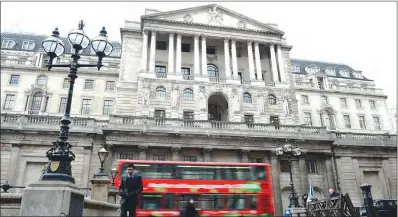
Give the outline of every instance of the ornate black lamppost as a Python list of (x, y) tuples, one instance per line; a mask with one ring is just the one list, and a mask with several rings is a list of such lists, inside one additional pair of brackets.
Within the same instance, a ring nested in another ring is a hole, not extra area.
[(289, 170), (290, 176), (290, 191), (289, 198), (290, 202), (289, 204), (289, 208), (292, 208), (299, 207), (298, 197), (295, 191), (294, 186), (292, 174), (292, 167), (291, 160), (291, 156), (297, 156), (301, 155), (301, 150), (298, 146), (294, 147), (290, 144), (286, 144), (284, 145), (276, 148), (275, 150), (275, 154), (278, 155), (282, 155), (285, 153), (286, 153), (288, 157), (289, 166), (290, 172)]
[(104, 148), (102, 148), (102, 149), (98, 151), (98, 156), (101, 164), (100, 171), (96, 174), (95, 175), (96, 177), (101, 176), (107, 176), (107, 175), (104, 171), (104, 163), (107, 157), (108, 157), (108, 153), (110, 153)]
[(115, 180), (116, 176), (118, 173), (117, 169), (115, 168), (114, 167), (111, 171), (112, 181), (112, 186), (115, 186)]
[(102, 66), (102, 58), (110, 54), (113, 48), (107, 37), (107, 33), (104, 27), (100, 32), (100, 35), (95, 38), (91, 42), (92, 47), (98, 57), (98, 61), (97, 64), (79, 64), (78, 61), (80, 58), (79, 52), (90, 45), (90, 39), (85, 34), (83, 30), (84, 25), (82, 20), (80, 21), (77, 30), (73, 30), (69, 33), (68, 38), (70, 43), (74, 49), (74, 53), (71, 55), (73, 60), (71, 64), (53, 64), (54, 58), (62, 55), (65, 51), (65, 47), (62, 41), (59, 37), (59, 33), (57, 27), (53, 32), (52, 36), (44, 40), (42, 44), (44, 51), (49, 55), (50, 59), (49, 63), (47, 66), (49, 70), (54, 67), (70, 68), (69, 75), (69, 86), (66, 107), (61, 122), (60, 132), (57, 141), (53, 142), (53, 147), (45, 153), (49, 160), (47, 169), (40, 180), (48, 180), (65, 181), (75, 183), (71, 170), (71, 161), (73, 161), (75, 157), (71, 150), (70, 150), (72, 146), (68, 142), (69, 126), (71, 122), (70, 115), (74, 84), (77, 77), (78, 68), (87, 67), (97, 67), (99, 71)]

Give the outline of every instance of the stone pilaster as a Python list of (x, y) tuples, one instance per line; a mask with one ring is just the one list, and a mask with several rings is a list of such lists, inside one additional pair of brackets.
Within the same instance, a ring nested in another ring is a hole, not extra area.
[(8, 184), (13, 185), (17, 185), (17, 181), (18, 172), (17, 174), (19, 163), (16, 162), (20, 162), (20, 155), (21, 145), (19, 144), (12, 144), (12, 146), (10, 158), (7, 167), (8, 165), (7, 172), (7, 178)]
[(280, 45), (277, 45), (277, 56), (279, 69), (280, 81), (283, 82), (286, 80), (284, 65), (284, 63), (281, 47)]
[(253, 50), (252, 46), (253, 42), (252, 41), (248, 41), (247, 43), (248, 57), (249, 70), (250, 76), (250, 80), (255, 80), (254, 62), (253, 59)]
[(336, 186), (335, 182), (333, 169), (332, 158), (329, 156), (325, 156), (326, 158), (325, 163), (326, 173), (328, 185), (328, 189), (334, 188), (332, 189), (337, 189)]
[[(300, 174), (301, 190), (302, 194), (307, 193), (309, 188), (308, 171), (305, 156), (300, 156), (299, 159), (299, 168)], [(299, 199), (300, 204), (303, 201)]]
[(148, 146), (146, 145), (140, 145), (138, 146), (139, 152), (139, 159), (142, 160), (147, 160), (147, 154)]
[(275, 50), (275, 45), (273, 44), (268, 45), (270, 46), (271, 65), (271, 69), (273, 77), (273, 81), (275, 82), (279, 82), (279, 77), (278, 75), (277, 64)]
[(255, 53), (255, 57), (256, 71), (258, 80), (261, 81), (263, 80), (262, 76), (262, 72), (260, 56), (259, 48), (259, 44), (260, 43), (256, 42), (254, 44)]
[(175, 73), (174, 64), (174, 33), (170, 33), (169, 36), (169, 46), (168, 50), (169, 48), (168, 59), (168, 74)]
[(194, 35), (194, 73), (195, 77), (199, 77), (201, 73), (200, 72), (200, 60), (199, 43), (199, 35)]
[(151, 35), (150, 52), (150, 57), (149, 70), (151, 73), (155, 73), (155, 64), (156, 42), (156, 35), (157, 35), (156, 31), (151, 31)]
[(204, 162), (211, 162), (212, 160), (212, 155), (213, 149), (211, 148), (204, 148), (203, 151), (204, 158)]
[(202, 77), (208, 77), (207, 68), (207, 56), (206, 37), (204, 36), (202, 36), (202, 45), (201, 43), (202, 47)]
[(147, 60), (148, 44), (148, 32), (149, 31), (145, 30), (143, 32), (143, 42), (142, 46), (141, 63), (141, 70), (145, 72), (147, 71)]
[(238, 79), (239, 75), (238, 77), (238, 73), (237, 56), (236, 45), (236, 41), (237, 40), (233, 39), (231, 41), (231, 49), (232, 63), (232, 67), (233, 77), (234, 79)]
[(229, 40), (228, 38), (224, 38), (224, 53), (225, 61), (224, 59), (225, 63), (225, 78), (227, 79), (231, 78), (230, 64), (230, 60), (229, 45)]
[(172, 156), (172, 160), (175, 161), (179, 161), (180, 159), (180, 157), (181, 147), (177, 146), (172, 146), (174, 147), (171, 147)]
[[(85, 146), (84, 148), (83, 163), (81, 176), (80, 185), (85, 187), (88, 188), (89, 186), (89, 175), (90, 166), (92, 151), (92, 146)], [(110, 158), (109, 156), (108, 158)]]
[(241, 151), (240, 149), (241, 161), (243, 163), (249, 163), (249, 154), (250, 150), (246, 149), (242, 149)]
[(271, 158), (272, 178), (274, 196), (275, 216), (282, 216), (282, 201), (281, 192), (280, 181), (279, 172), (280, 174), (279, 162), (278, 157), (272, 153)]
[(176, 70), (176, 75), (181, 75), (181, 43), (182, 35), (179, 33), (177, 33), (176, 48), (176, 68), (175, 72)]

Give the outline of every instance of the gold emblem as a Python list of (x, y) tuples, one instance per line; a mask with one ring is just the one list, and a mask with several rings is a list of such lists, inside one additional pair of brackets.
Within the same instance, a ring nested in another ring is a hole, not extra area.
[(52, 161), (50, 167), (51, 171), (54, 172), (59, 168), (59, 166), (60, 162), (58, 161)]

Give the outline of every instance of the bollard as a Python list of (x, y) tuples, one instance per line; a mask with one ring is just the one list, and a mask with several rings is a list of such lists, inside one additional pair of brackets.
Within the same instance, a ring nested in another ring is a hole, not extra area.
[(361, 188), (364, 201), (364, 205), (366, 209), (366, 211), (367, 217), (376, 217), (375, 210), (373, 202), (373, 200), (371, 192), (371, 184), (365, 183), (360, 186), (360, 188)]

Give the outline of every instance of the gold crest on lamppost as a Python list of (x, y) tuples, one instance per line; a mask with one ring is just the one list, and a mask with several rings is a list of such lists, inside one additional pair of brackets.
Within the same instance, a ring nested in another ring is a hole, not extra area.
[(59, 168), (59, 166), (60, 162), (58, 161), (52, 161), (50, 167), (51, 171), (54, 172)]

